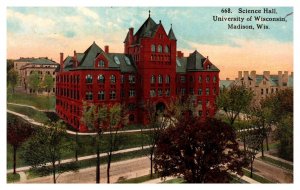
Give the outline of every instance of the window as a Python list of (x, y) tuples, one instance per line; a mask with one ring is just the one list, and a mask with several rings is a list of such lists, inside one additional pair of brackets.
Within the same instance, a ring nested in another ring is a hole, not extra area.
[(100, 83), (104, 84), (105, 82), (105, 77), (101, 74), (99, 75), (98, 76), (98, 83)]
[(110, 80), (112, 84), (116, 83), (116, 79), (115, 75), (111, 75), (110, 78)]
[(209, 95), (210, 94), (209, 89), (210, 88), (206, 88), (206, 95)]
[(168, 75), (167, 74), (165, 80), (166, 84), (169, 84), (170, 82), (170, 76)]
[(158, 89), (158, 96), (162, 96), (163, 92), (162, 89)]
[(170, 96), (170, 89), (166, 89), (165, 94), (167, 95), (165, 96)]
[(190, 94), (193, 95), (194, 95), (194, 88), (190, 88)]
[(181, 83), (185, 83), (186, 81), (186, 80), (185, 76), (180, 76)]
[(271, 91), (272, 95), (274, 93), (274, 89), (272, 87)]
[(121, 83), (123, 84), (125, 79), (123, 74), (122, 76), (121, 74)]
[(154, 89), (153, 89), (151, 90), (150, 91), (150, 97), (155, 97), (156, 95), (156, 93)]
[(177, 58), (176, 60), (177, 66), (181, 67), (182, 66), (179, 60)]
[(269, 90), (270, 89), (266, 88), (266, 94), (268, 94)]
[(206, 82), (209, 83), (210, 79), (210, 77), (208, 75), (206, 78)]
[(169, 53), (169, 48), (166, 44), (165, 48), (164, 52), (165, 50), (165, 53)]
[(158, 45), (158, 52), (161, 53), (162, 51), (162, 46), (160, 45)]
[(151, 77), (151, 84), (154, 84), (155, 82), (155, 76), (153, 74)]
[(116, 92), (114, 91), (110, 91), (110, 99), (112, 100), (116, 99)]
[(202, 89), (200, 87), (198, 90), (198, 95), (202, 95)]
[(134, 97), (135, 95), (135, 90), (131, 90), (133, 89), (129, 90), (129, 97)]
[(98, 100), (104, 100), (105, 98), (105, 92), (103, 91), (99, 91), (98, 94)]
[(98, 67), (105, 67), (105, 62), (102, 60), (101, 59), (98, 63)]
[(135, 115), (131, 114), (129, 116), (129, 121), (132, 122), (134, 121), (134, 116)]
[(129, 83), (135, 83), (135, 76), (133, 75), (129, 75)]
[(192, 76), (190, 76), (190, 81), (191, 83), (194, 82), (194, 77)]
[(92, 92), (86, 92), (86, 100), (93, 100), (93, 96)]
[(162, 84), (163, 80), (162, 76), (160, 74), (158, 77), (158, 83), (161, 84)]
[(120, 62), (118, 57), (116, 56), (114, 56), (114, 60), (116, 64), (120, 65)]
[[(217, 77), (215, 75), (213, 78), (213, 82), (216, 83), (217, 79)], [(251, 86), (251, 81), (250, 84)]]
[(264, 93), (264, 90), (262, 88), (261, 90), (261, 95), (265, 94)]
[(86, 74), (86, 83), (92, 83), (92, 75), (88, 74), (87, 76)]
[(215, 96), (217, 92), (216, 88), (213, 88), (213, 92)]
[(128, 110), (132, 111), (136, 109), (136, 105), (131, 103), (129, 104), (128, 105)]
[(129, 58), (125, 56), (124, 58), (127, 65), (131, 65), (130, 59)]
[(185, 95), (185, 88), (181, 88), (181, 95)]
[(198, 78), (200, 84), (201, 82), (202, 84), (202, 76), (199, 76), (199, 80)]
[(151, 52), (155, 52), (155, 45), (153, 43), (151, 46)]

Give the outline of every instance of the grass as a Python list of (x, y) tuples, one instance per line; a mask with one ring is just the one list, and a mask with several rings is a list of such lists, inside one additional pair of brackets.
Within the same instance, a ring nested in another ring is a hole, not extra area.
[(55, 96), (49, 96), (32, 94), (21, 93), (17, 93), (11, 94), (8, 90), (7, 98), (7, 102), (11, 103), (24, 104), (33, 106), (39, 109), (46, 110), (52, 109), (53, 111), (55, 108)]
[(173, 179), (167, 180), (161, 183), (172, 184), (185, 183), (185, 180), (182, 178), (177, 178)]
[(261, 159), (263, 161), (271, 164), (285, 169), (291, 171), (293, 171), (293, 165), (291, 165), (287, 163), (277, 160), (271, 158), (267, 156), (262, 157), (258, 158)]
[[(279, 142), (275, 142), (273, 143), (269, 143), (269, 150), (276, 149), (278, 148)], [(267, 148), (266, 143), (264, 143), (264, 149), (266, 152)]]
[[(275, 183), (271, 181), (270, 181), (265, 178), (254, 173), (252, 173), (253, 175), (252, 179), (261, 183)], [(243, 169), (244, 175), (248, 177), (250, 177), (250, 171), (249, 171), (245, 169)]]
[[(143, 149), (145, 150), (131, 151), (133, 152), (115, 154), (115, 155), (112, 156), (112, 162), (122, 161), (123, 160), (127, 160), (144, 156), (147, 151), (147, 150)], [(26, 172), (28, 175), (28, 179), (50, 175), (51, 175), (51, 170), (48, 168), (44, 168), (42, 169), (32, 169)], [(96, 158), (92, 158), (94, 159), (91, 159), (79, 161), (76, 164), (77, 169), (92, 167), (96, 166)], [(100, 160), (101, 166), (103, 166), (103, 164), (107, 164), (107, 156), (103, 157), (101, 157)], [(67, 169), (69, 168), (65, 167), (63, 167)]]
[(14, 183), (20, 181), (20, 175), (18, 173), (14, 174), (12, 173), (8, 173), (7, 176), (7, 183)]
[(12, 111), (28, 116), (28, 117), (33, 119), (38, 122), (44, 123), (48, 121), (49, 119), (45, 113), (43, 112), (38, 111), (32, 108), (20, 106), (15, 105), (7, 104), (7, 108)]
[(157, 174), (153, 174), (153, 176), (151, 179), (150, 175), (151, 174), (143, 176), (142, 176), (135, 178), (124, 180), (120, 180), (116, 183), (140, 183), (154, 179), (158, 178), (158, 175)]

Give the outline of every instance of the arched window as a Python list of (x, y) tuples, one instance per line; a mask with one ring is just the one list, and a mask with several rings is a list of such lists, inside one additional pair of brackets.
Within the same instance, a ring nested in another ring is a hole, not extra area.
[(116, 93), (113, 89), (113, 91), (110, 91), (110, 99), (113, 99), (111, 100), (116, 99)]
[(116, 83), (116, 79), (115, 75), (111, 75), (110, 78), (111, 83)]
[(162, 46), (160, 45), (158, 45), (158, 52), (160, 52), (161, 54), (162, 50)]
[(98, 63), (98, 67), (105, 67), (105, 62), (102, 60), (101, 59)]
[(165, 53), (169, 53), (169, 48), (166, 44), (164, 51)]
[(151, 47), (151, 52), (155, 52), (155, 48), (156, 49), (154, 44), (152, 44)]
[(99, 91), (98, 94), (98, 100), (104, 100), (105, 98), (105, 92), (103, 91)]
[(155, 82), (155, 76), (153, 74), (151, 77), (151, 84), (154, 84)]
[(167, 74), (165, 80), (166, 84), (169, 84), (170, 82), (170, 76), (168, 75)]
[(101, 74), (99, 75), (98, 76), (98, 83), (100, 83), (104, 84), (105, 82), (105, 77)]
[(87, 76), (86, 74), (86, 83), (92, 83), (92, 75), (88, 74)]
[(163, 80), (162, 76), (160, 74), (158, 77), (158, 83), (161, 84), (162, 84)]

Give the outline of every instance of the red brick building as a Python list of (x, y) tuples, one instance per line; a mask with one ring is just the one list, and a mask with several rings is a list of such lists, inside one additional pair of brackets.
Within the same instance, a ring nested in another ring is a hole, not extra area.
[(219, 69), (211, 63), (208, 58), (195, 51), (186, 57), (179, 51), (177, 51), (177, 41), (172, 26), (167, 34), (160, 20), (158, 24), (157, 25), (150, 16), (134, 34), (134, 28), (130, 28), (124, 41), (124, 53), (113, 53), (109, 52), (109, 47), (105, 45), (104, 52), (95, 42), (83, 53), (78, 53), (74, 50), (74, 55), (64, 58), (63, 53), (60, 56), (60, 68), (56, 76), (56, 111), (59, 116), (68, 123), (81, 131), (85, 131), (86, 127), (79, 121), (82, 115), (82, 104), (84, 100), (98, 105), (105, 104), (121, 103), (126, 105), (129, 110), (129, 119), (131, 123), (144, 123), (145, 119), (142, 107), (146, 101), (151, 100), (159, 109), (167, 105), (170, 100), (177, 97), (182, 96), (192, 95), (196, 109), (196, 113), (203, 117), (212, 116), (215, 112), (215, 100), (219, 90)]

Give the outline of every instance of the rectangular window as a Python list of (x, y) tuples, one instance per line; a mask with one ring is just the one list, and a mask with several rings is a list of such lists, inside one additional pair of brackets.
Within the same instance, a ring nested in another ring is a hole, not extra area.
[(135, 95), (135, 90), (129, 90), (129, 97), (134, 97)]
[(185, 95), (185, 88), (181, 88), (181, 95)]
[(267, 87), (266, 92), (267, 95), (269, 91), (269, 90)]
[(194, 88), (190, 88), (190, 94), (193, 95), (194, 95)]
[(170, 96), (170, 89), (166, 89), (165, 94), (167, 95), (165, 96)]
[(200, 87), (198, 90), (198, 95), (202, 95), (202, 89)]
[(100, 91), (98, 94), (98, 100), (104, 100), (105, 99), (105, 95), (104, 91)]
[(264, 93), (264, 90), (262, 88), (261, 90), (261, 95), (265, 94)]
[(155, 97), (156, 95), (156, 93), (154, 89), (153, 89), (151, 90), (150, 91), (150, 97)]
[(185, 83), (186, 81), (186, 80), (185, 76), (180, 76), (181, 83)]
[(116, 99), (116, 92), (115, 91), (111, 91), (110, 94), (110, 99), (113, 99), (111, 100)]
[(158, 96), (162, 96), (163, 92), (162, 89), (158, 89)]
[(129, 75), (129, 83), (133, 83), (131, 84), (135, 83), (135, 76), (133, 75)]
[(206, 95), (209, 95), (210, 93), (209, 88), (206, 88)]

